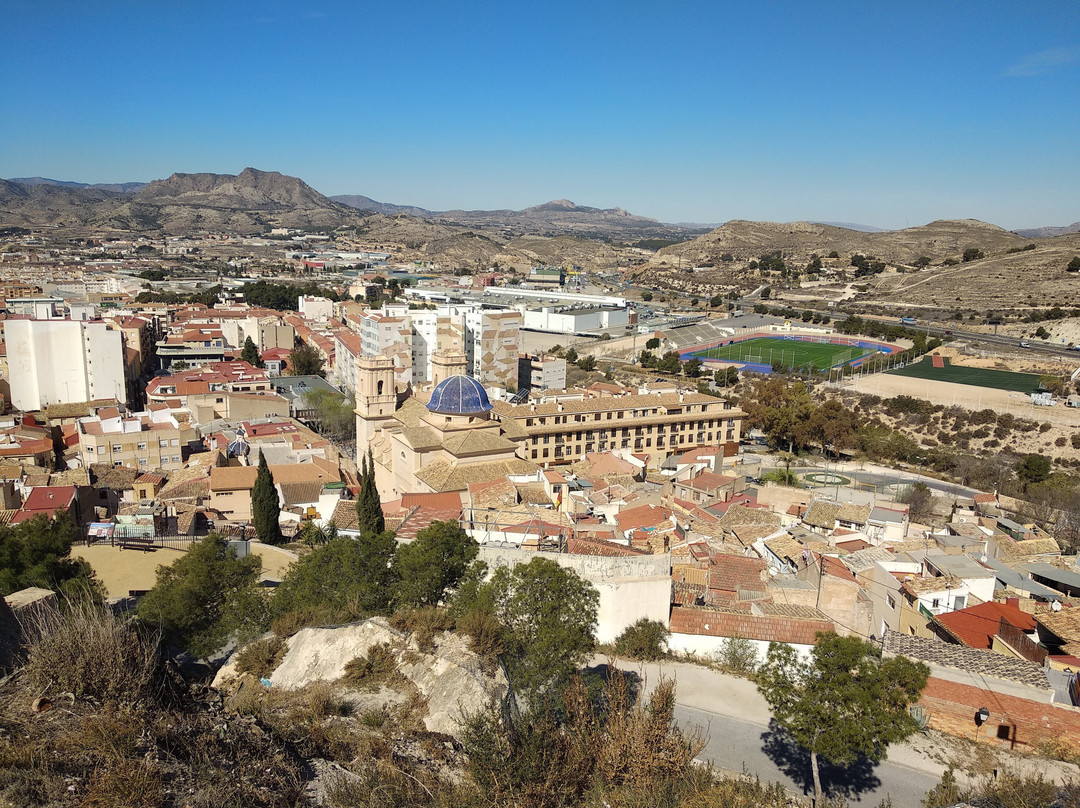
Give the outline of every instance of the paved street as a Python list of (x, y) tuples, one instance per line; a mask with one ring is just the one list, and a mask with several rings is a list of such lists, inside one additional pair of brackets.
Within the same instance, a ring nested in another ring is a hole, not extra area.
[[(783, 734), (767, 726), (680, 705), (676, 709), (676, 719), (681, 726), (697, 725), (707, 729), (709, 741), (700, 758), (722, 769), (753, 774), (765, 781), (781, 783), (793, 792), (813, 795), (808, 755), (791, 744)], [(876, 765), (866, 762), (844, 769), (822, 768), (823, 783), (832, 795), (843, 795), (850, 804), (874, 806), (889, 796), (895, 808), (920, 808), (922, 796), (938, 782), (938, 776), (885, 761)]]
[[(683, 726), (695, 725), (706, 729), (709, 741), (700, 758), (722, 769), (756, 775), (764, 781), (781, 783), (794, 792), (810, 794), (813, 790), (808, 757), (771, 724), (771, 712), (753, 682), (684, 662), (640, 663), (619, 661), (618, 667), (645, 680), (648, 690), (662, 677), (673, 678), (677, 685), (675, 719)], [(843, 795), (851, 805), (875, 806), (889, 795), (895, 808), (920, 808), (922, 796), (938, 782), (944, 767), (910, 744), (901, 744), (890, 748), (888, 760), (876, 765), (866, 761), (844, 769), (822, 767), (822, 777), (834, 794)], [(593, 665), (606, 664), (607, 659), (596, 657)]]

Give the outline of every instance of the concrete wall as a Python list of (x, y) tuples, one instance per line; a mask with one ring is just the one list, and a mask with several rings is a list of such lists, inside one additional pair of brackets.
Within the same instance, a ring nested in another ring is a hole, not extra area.
[(563, 567), (571, 570), (595, 586), (600, 596), (598, 614), (597, 641), (601, 643), (611, 642), (627, 627), (643, 617), (668, 625), (671, 591), (670, 556), (666, 554), (625, 558), (620, 558), (535, 552), (516, 549), (481, 546), (479, 558), (487, 564), (492, 572), (499, 567), (512, 567), (520, 563), (526, 563), (539, 556), (554, 561)]
[[(669, 638), (668, 645), (670, 652), (688, 654), (711, 659), (715, 658), (729, 638), (691, 634), (672, 633)], [(757, 656), (758, 663), (764, 662), (771, 642), (763, 640), (745, 640), (754, 646)], [(802, 660), (809, 660), (813, 645), (789, 644)]]

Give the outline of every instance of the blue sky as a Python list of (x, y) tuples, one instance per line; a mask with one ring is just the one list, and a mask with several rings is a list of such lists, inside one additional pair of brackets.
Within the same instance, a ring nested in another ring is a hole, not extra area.
[(41, 176), (90, 182), (146, 181), (178, 171), (236, 173), (246, 166), (297, 175), (326, 195), (349, 193), (430, 208), (520, 208), (560, 197), (599, 207), (617, 207), (670, 222), (721, 222), (731, 219), (848, 221), (898, 229), (942, 218), (976, 218), (1010, 228), (1071, 223), (1080, 219), (1080, 6), (1073, 2), (608, 2), (229, 2), (0, 0), (6, 37), (0, 53), (0, 177)]

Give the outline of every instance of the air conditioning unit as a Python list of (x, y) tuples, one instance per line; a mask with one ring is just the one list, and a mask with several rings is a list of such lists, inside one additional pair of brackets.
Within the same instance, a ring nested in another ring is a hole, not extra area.
[(959, 522), (957, 523), (963, 524), (967, 521), (966, 517), (959, 517), (957, 521)]

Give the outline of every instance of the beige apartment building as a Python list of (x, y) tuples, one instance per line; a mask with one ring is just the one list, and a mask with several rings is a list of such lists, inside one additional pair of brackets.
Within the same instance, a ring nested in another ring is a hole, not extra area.
[(502, 422), (504, 436), (523, 443), (523, 458), (542, 464), (571, 463), (583, 459), (585, 454), (623, 448), (652, 455), (655, 465), (672, 454), (696, 447), (739, 442), (745, 413), (723, 399), (693, 392), (689, 393), (634, 394), (599, 396), (541, 404), (512, 405), (504, 402), (492, 402), (494, 416)]
[(95, 463), (130, 467), (142, 470), (158, 469), (173, 470), (183, 468), (185, 451), (190, 442), (197, 439), (197, 432), (188, 425), (179, 423), (172, 410), (163, 408), (134, 414), (122, 414), (114, 407), (100, 409), (96, 416), (82, 418), (78, 420), (79, 453), (85, 467)]

